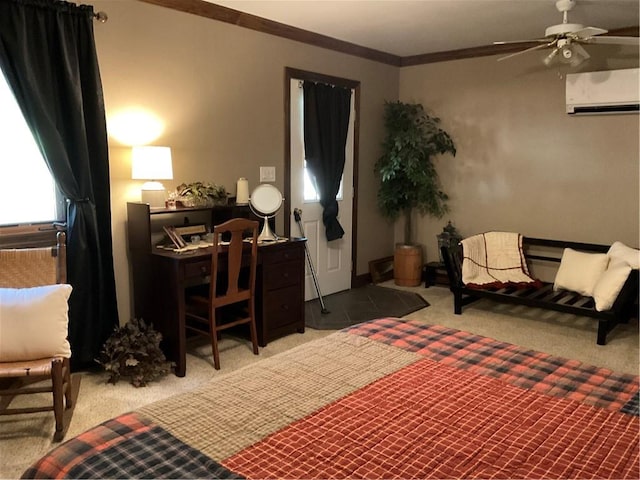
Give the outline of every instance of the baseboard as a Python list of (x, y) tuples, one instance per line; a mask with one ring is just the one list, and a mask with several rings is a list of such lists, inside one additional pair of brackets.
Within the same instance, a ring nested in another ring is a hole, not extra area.
[(352, 284), (352, 288), (356, 288), (364, 286), (369, 284), (372, 283), (372, 278), (369, 272), (365, 274), (357, 275), (353, 277)]

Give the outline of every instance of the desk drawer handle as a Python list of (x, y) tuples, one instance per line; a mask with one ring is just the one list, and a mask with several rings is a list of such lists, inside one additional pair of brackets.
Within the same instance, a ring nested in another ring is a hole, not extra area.
[(287, 304), (282, 304), (281, 306), (282, 310), (288, 311), (289, 309), (289, 305)]
[(289, 273), (287, 272), (283, 272), (282, 275), (283, 278), (288, 279), (289, 277)]
[(207, 273), (207, 268), (205, 266), (201, 266), (200, 269), (202, 275), (205, 276), (206, 276), (208, 272)]

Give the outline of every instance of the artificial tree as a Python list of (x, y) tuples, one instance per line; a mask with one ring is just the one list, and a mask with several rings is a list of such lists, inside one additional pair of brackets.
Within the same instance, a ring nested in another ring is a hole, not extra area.
[(413, 209), (417, 209), (422, 215), (427, 214), (440, 218), (448, 211), (447, 201), (448, 197), (441, 189), (438, 175), (432, 159), (437, 155), (449, 153), (455, 157), (456, 149), (453, 141), (448, 133), (439, 127), (440, 119), (429, 115), (421, 104), (397, 102), (385, 102), (384, 120), (386, 135), (383, 144), (383, 154), (376, 163), (375, 168), (380, 178), (380, 186), (377, 197), (379, 207), (383, 215), (395, 220), (403, 213), (405, 219), (404, 232), (404, 243), (410, 245), (413, 239), (412, 218)]

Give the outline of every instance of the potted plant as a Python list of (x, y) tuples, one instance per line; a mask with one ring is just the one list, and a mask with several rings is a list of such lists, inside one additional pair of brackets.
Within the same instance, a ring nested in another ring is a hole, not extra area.
[(380, 179), (380, 187), (377, 197), (378, 205), (383, 215), (394, 220), (403, 214), (404, 218), (404, 243), (397, 245), (394, 257), (394, 275), (396, 284), (414, 286), (420, 283), (422, 268), (422, 248), (413, 244), (412, 215), (414, 210), (440, 218), (448, 211), (447, 203), (448, 197), (440, 188), (440, 183), (433, 160), (436, 155), (449, 153), (455, 156), (456, 152), (453, 140), (439, 125), (440, 119), (427, 114), (422, 105), (397, 101), (385, 103), (384, 120), (386, 136), (383, 142), (383, 154), (376, 163), (375, 169)]
[(160, 348), (161, 334), (153, 329), (153, 325), (148, 325), (141, 319), (133, 318), (121, 327), (117, 327), (105, 343), (99, 357), (96, 361), (102, 366), (109, 375), (108, 382), (116, 384), (121, 377), (129, 377), (130, 383), (136, 387), (145, 386), (149, 382), (169, 374), (174, 366), (174, 362), (169, 362)]
[(177, 196), (176, 200), (179, 200), (185, 206), (193, 207), (198, 206), (203, 206), (226, 205), (227, 201), (227, 193), (224, 186), (208, 182), (193, 182), (188, 184), (183, 183), (178, 186), (176, 190)]

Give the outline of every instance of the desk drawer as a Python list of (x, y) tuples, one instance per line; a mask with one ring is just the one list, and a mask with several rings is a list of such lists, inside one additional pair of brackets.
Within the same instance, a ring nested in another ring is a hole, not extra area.
[(267, 265), (301, 259), (303, 256), (303, 248), (289, 248), (283, 249), (278, 245), (273, 246), (260, 247), (263, 249), (261, 253), (263, 260), (263, 264)]
[(264, 288), (269, 291), (275, 290), (289, 286), (300, 284), (300, 269), (299, 262), (293, 260), (292, 262), (280, 263), (276, 265), (263, 265), (264, 273)]
[(202, 278), (209, 276), (211, 272), (211, 263), (211, 260), (202, 261), (185, 264), (184, 271), (185, 278), (203, 277)]
[(297, 285), (285, 288), (276, 292), (272, 292), (265, 300), (263, 315), (263, 322), (268, 331), (285, 325), (296, 324), (300, 324), (303, 328), (304, 324), (304, 319), (302, 312), (304, 306), (301, 287)]

